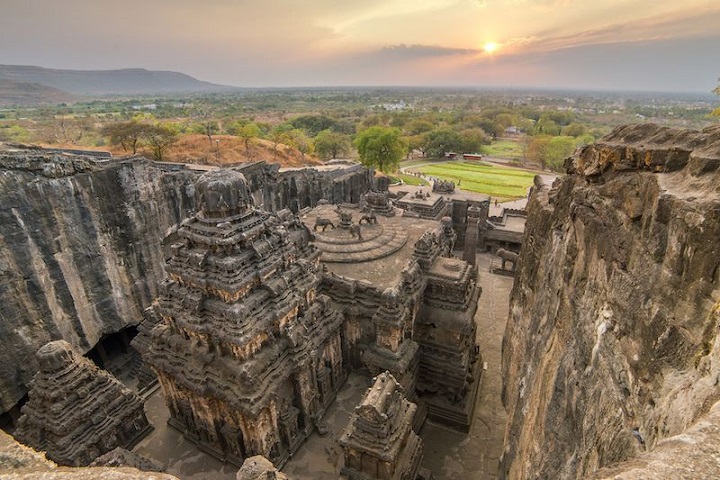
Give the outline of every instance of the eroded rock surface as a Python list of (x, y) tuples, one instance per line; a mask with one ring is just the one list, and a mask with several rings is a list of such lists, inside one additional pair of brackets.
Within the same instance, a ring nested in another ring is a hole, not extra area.
[(60, 467), (45, 458), (44, 454), (38, 452), (17, 442), (11, 436), (0, 430), (0, 477), (4, 480), (87, 480), (101, 479), (114, 480), (177, 480), (175, 476), (154, 472), (145, 472), (129, 467), (84, 467), (80, 468)]
[[(634, 457), (644, 459), (670, 447), (661, 440), (678, 435), (703, 418), (720, 396), (720, 340), (717, 336), (720, 311), (720, 126), (697, 132), (648, 124), (620, 127), (567, 162), (569, 175), (556, 182), (551, 189), (537, 187), (528, 206), (529, 214), (510, 307), (510, 315), (503, 345), (503, 400), (509, 415), (501, 477), (517, 479), (546, 478), (584, 478), (600, 469)], [(716, 461), (713, 468), (701, 478), (718, 478), (720, 469)], [(677, 464), (694, 462), (693, 457), (677, 454)]]
[(157, 293), (156, 287), (165, 275), (162, 268), (164, 258), (160, 241), (168, 228), (185, 217), (192, 204), (191, 180), (198, 174), (189, 172), (164, 172), (148, 161), (140, 159), (104, 162), (91, 158), (44, 153), (40, 152), (0, 153), (0, 353), (0, 413), (9, 410), (27, 393), (26, 386), (39, 368), (34, 354), (43, 344), (63, 338), (84, 353), (91, 349), (103, 336), (140, 322), (142, 310)]

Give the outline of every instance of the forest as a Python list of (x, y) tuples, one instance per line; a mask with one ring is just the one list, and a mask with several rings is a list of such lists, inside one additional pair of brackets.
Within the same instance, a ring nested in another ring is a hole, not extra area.
[(262, 159), (290, 166), (312, 165), (334, 158), (354, 158), (389, 173), (396, 171), (400, 161), (420, 158), (437, 159), (452, 153), (470, 153), (506, 159), (518, 165), (560, 171), (564, 160), (578, 147), (595, 141), (618, 124), (649, 122), (680, 127), (699, 128), (718, 121), (712, 112), (717, 99), (710, 94), (655, 94), (561, 91), (517, 91), (426, 88), (308, 88), (304, 89), (255, 89), (242, 92), (148, 97), (118, 97), (38, 107), (7, 107), (0, 109), (0, 141), (105, 150), (117, 155), (143, 155), (159, 160), (193, 163), (228, 164)]

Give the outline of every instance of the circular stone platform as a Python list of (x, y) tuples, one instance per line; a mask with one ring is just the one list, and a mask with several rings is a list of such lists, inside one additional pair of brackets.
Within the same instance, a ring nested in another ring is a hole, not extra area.
[(401, 226), (389, 224), (362, 224), (361, 229), (362, 239), (354, 238), (349, 230), (338, 227), (334, 229), (328, 227), (324, 232), (320, 230), (314, 233), (315, 237), (315, 244), (322, 253), (321, 261), (331, 263), (360, 263), (379, 259), (390, 255), (401, 249), (407, 242), (408, 236)]

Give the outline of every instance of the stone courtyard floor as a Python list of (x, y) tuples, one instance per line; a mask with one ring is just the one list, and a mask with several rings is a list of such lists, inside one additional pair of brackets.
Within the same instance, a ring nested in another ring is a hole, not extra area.
[[(424, 466), (432, 471), (436, 479), (471, 478), (475, 480), (493, 479), (497, 477), (498, 462), (503, 449), (503, 439), (506, 417), (500, 398), (501, 386), (501, 344), (508, 313), (508, 300), (513, 281), (511, 277), (494, 275), (489, 272), (490, 264), (494, 256), (480, 253), (477, 257), (478, 263), (479, 283), (483, 289), (476, 316), (478, 341), (483, 360), (486, 365), (476, 403), (473, 424), (468, 435), (427, 421), (420, 434), (424, 443)], [(167, 425), (168, 412), (158, 389), (146, 402), (146, 411), (149, 419), (156, 429), (133, 449), (167, 467), (167, 472), (185, 480), (215, 479), (222, 480), (234, 480), (238, 468), (230, 464), (225, 464), (197, 449), (195, 445), (182, 437), (179, 432)], [(337, 442), (355, 407), (372, 380), (352, 373), (323, 418), (329, 431), (323, 438), (315, 431), (292, 457), (283, 470), (292, 480), (334, 480), (338, 478), (341, 450)]]

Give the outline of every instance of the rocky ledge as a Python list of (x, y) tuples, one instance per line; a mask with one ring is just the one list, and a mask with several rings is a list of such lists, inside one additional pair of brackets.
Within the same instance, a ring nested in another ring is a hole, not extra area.
[[(565, 163), (569, 174), (550, 187), (536, 187), (528, 206), (529, 213), (510, 306), (510, 315), (503, 343), (503, 401), (509, 416), (501, 469), (501, 478), (582, 478), (609, 475), (631, 478), (656, 478), (650, 469), (630, 477), (632, 469), (645, 468), (659, 458), (687, 473), (694, 468), (698, 475), (682, 478), (720, 478), (720, 464), (716, 461), (720, 435), (707, 433), (717, 416), (712, 406), (720, 399), (720, 214), (720, 126), (694, 131), (644, 124), (619, 127), (598, 142), (583, 149)], [(694, 441), (694, 455), (686, 454), (690, 440)]]
[(0, 430), (0, 478), (7, 480), (87, 480), (97, 479), (118, 480), (178, 480), (174, 476), (162, 473), (141, 471), (130, 467), (87, 467), (81, 468), (61, 467), (46, 459), (44, 454), (38, 452), (15, 441), (11, 436)]

